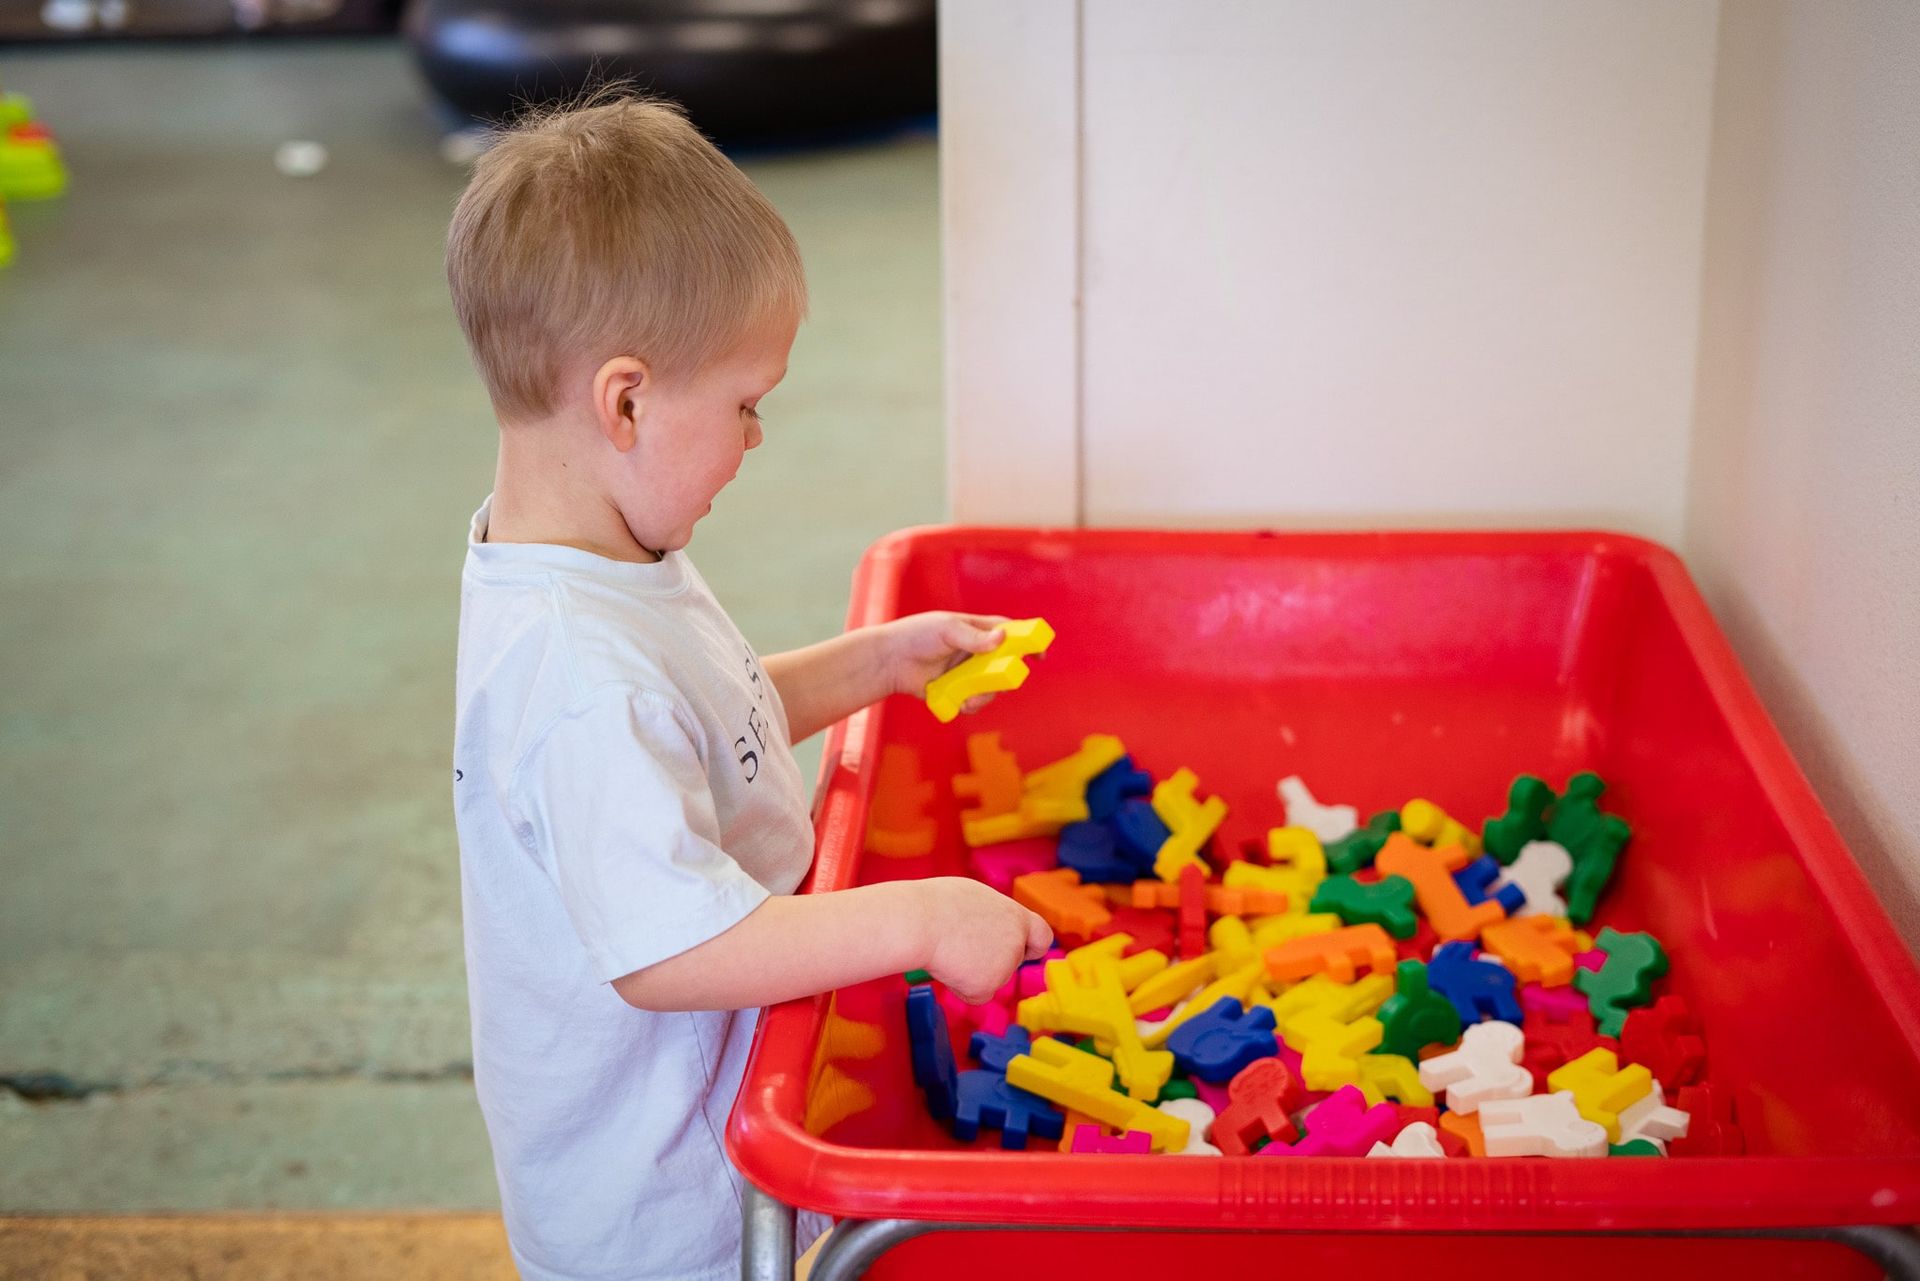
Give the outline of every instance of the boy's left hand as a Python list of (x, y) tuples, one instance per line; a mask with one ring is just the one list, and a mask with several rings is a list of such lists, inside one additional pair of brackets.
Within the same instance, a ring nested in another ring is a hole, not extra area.
[[(894, 692), (920, 697), (934, 678), (974, 655), (992, 651), (1006, 639), (1002, 625), (1011, 620), (999, 616), (933, 611), (913, 615), (878, 626), (882, 664), (888, 686)], [(969, 698), (962, 706), (963, 713), (977, 712), (995, 697), (990, 693)]]

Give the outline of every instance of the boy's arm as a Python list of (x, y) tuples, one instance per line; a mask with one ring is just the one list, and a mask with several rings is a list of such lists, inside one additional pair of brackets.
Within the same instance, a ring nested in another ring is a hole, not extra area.
[[(1003, 641), (1002, 617), (935, 611), (855, 630), (805, 648), (767, 656), (762, 662), (786, 709), (792, 741), (796, 743), (893, 692), (922, 697), (928, 681), (970, 656), (991, 651)], [(975, 711), (993, 697), (987, 694), (967, 701), (962, 710)]]
[(1022, 961), (1043, 955), (1051, 943), (1051, 931), (1037, 915), (979, 882), (956, 876), (875, 884), (833, 893), (771, 897), (725, 932), (679, 954), (613, 981), (614, 990), (631, 1006), (658, 1011), (733, 1009), (768, 1005), (923, 966), (971, 1004), (988, 1000)]

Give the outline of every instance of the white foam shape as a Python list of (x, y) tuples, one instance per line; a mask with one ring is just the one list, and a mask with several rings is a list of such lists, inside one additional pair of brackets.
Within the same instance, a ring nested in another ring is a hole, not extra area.
[(1457, 1050), (1422, 1061), (1417, 1068), (1420, 1083), (1431, 1092), (1445, 1092), (1448, 1110), (1468, 1115), (1492, 1100), (1523, 1098), (1533, 1091), (1533, 1075), (1519, 1064), (1525, 1048), (1523, 1030), (1510, 1023), (1491, 1021), (1467, 1027)]
[(1445, 1157), (1445, 1150), (1441, 1144), (1434, 1125), (1417, 1120), (1403, 1128), (1390, 1145), (1377, 1141), (1367, 1154), (1369, 1158), (1412, 1158)]
[(1544, 915), (1563, 916), (1566, 912), (1566, 903), (1557, 890), (1567, 879), (1572, 869), (1572, 859), (1564, 847), (1552, 841), (1533, 841), (1524, 845), (1512, 864), (1496, 879), (1495, 888), (1511, 884), (1520, 886), (1526, 897), (1526, 903), (1514, 916)]
[(1197, 1098), (1174, 1098), (1158, 1104), (1157, 1109), (1164, 1113), (1188, 1121), (1190, 1126), (1187, 1146), (1170, 1155), (1221, 1155), (1220, 1150), (1206, 1139), (1216, 1115), (1212, 1107)]
[(1137, 1034), (1143, 1039), (1161, 1029), (1171, 1020), (1179, 1017), (1195, 997), (1190, 996), (1172, 1005), (1166, 1017), (1158, 1020), (1135, 1019)]
[(1649, 1093), (1620, 1111), (1618, 1117), (1622, 1144), (1637, 1138), (1651, 1140), (1664, 1151), (1666, 1141), (1685, 1136), (1690, 1124), (1690, 1113), (1667, 1105), (1661, 1083), (1655, 1080)]
[(1313, 796), (1302, 779), (1297, 776), (1289, 776), (1279, 781), (1277, 791), (1285, 806), (1288, 825), (1310, 830), (1324, 844), (1349, 835), (1358, 828), (1358, 810), (1352, 805), (1322, 805)]
[(1489, 1099), (1478, 1110), (1486, 1156), (1602, 1157), (1608, 1155), (1608, 1133), (1605, 1127), (1581, 1117), (1570, 1090), (1510, 1099)]

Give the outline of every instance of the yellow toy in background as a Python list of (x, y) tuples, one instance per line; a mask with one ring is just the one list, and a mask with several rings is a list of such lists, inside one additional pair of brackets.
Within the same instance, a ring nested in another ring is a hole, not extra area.
[(50, 131), (35, 118), (31, 101), (24, 94), (0, 92), (0, 200), (33, 200), (54, 198), (64, 193), (67, 185), (67, 171), (58, 147)]
[(1054, 640), (1054, 632), (1044, 619), (1033, 618), (1003, 623), (1005, 635), (1002, 643), (991, 652), (972, 656), (929, 682), (924, 694), (928, 707), (942, 724), (954, 721), (967, 700), (980, 694), (1012, 691), (1022, 686), (1030, 673), (1025, 658), (1044, 653)]
[(1170, 831), (1154, 859), (1154, 872), (1166, 883), (1177, 882), (1182, 869), (1190, 865), (1209, 871), (1198, 852), (1218, 828), (1227, 814), (1227, 805), (1221, 797), (1214, 796), (1201, 803), (1196, 796), (1198, 781), (1192, 769), (1182, 768), (1154, 787), (1151, 802), (1154, 811)]

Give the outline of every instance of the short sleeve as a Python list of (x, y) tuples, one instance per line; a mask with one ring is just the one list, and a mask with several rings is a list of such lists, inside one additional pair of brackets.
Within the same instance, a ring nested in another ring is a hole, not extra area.
[(511, 799), (555, 879), (566, 912), (601, 980), (611, 981), (685, 951), (732, 928), (770, 894), (720, 848), (717, 813), (695, 743), (668, 700), (643, 689), (603, 690), (571, 708), (539, 738), (515, 773)]

